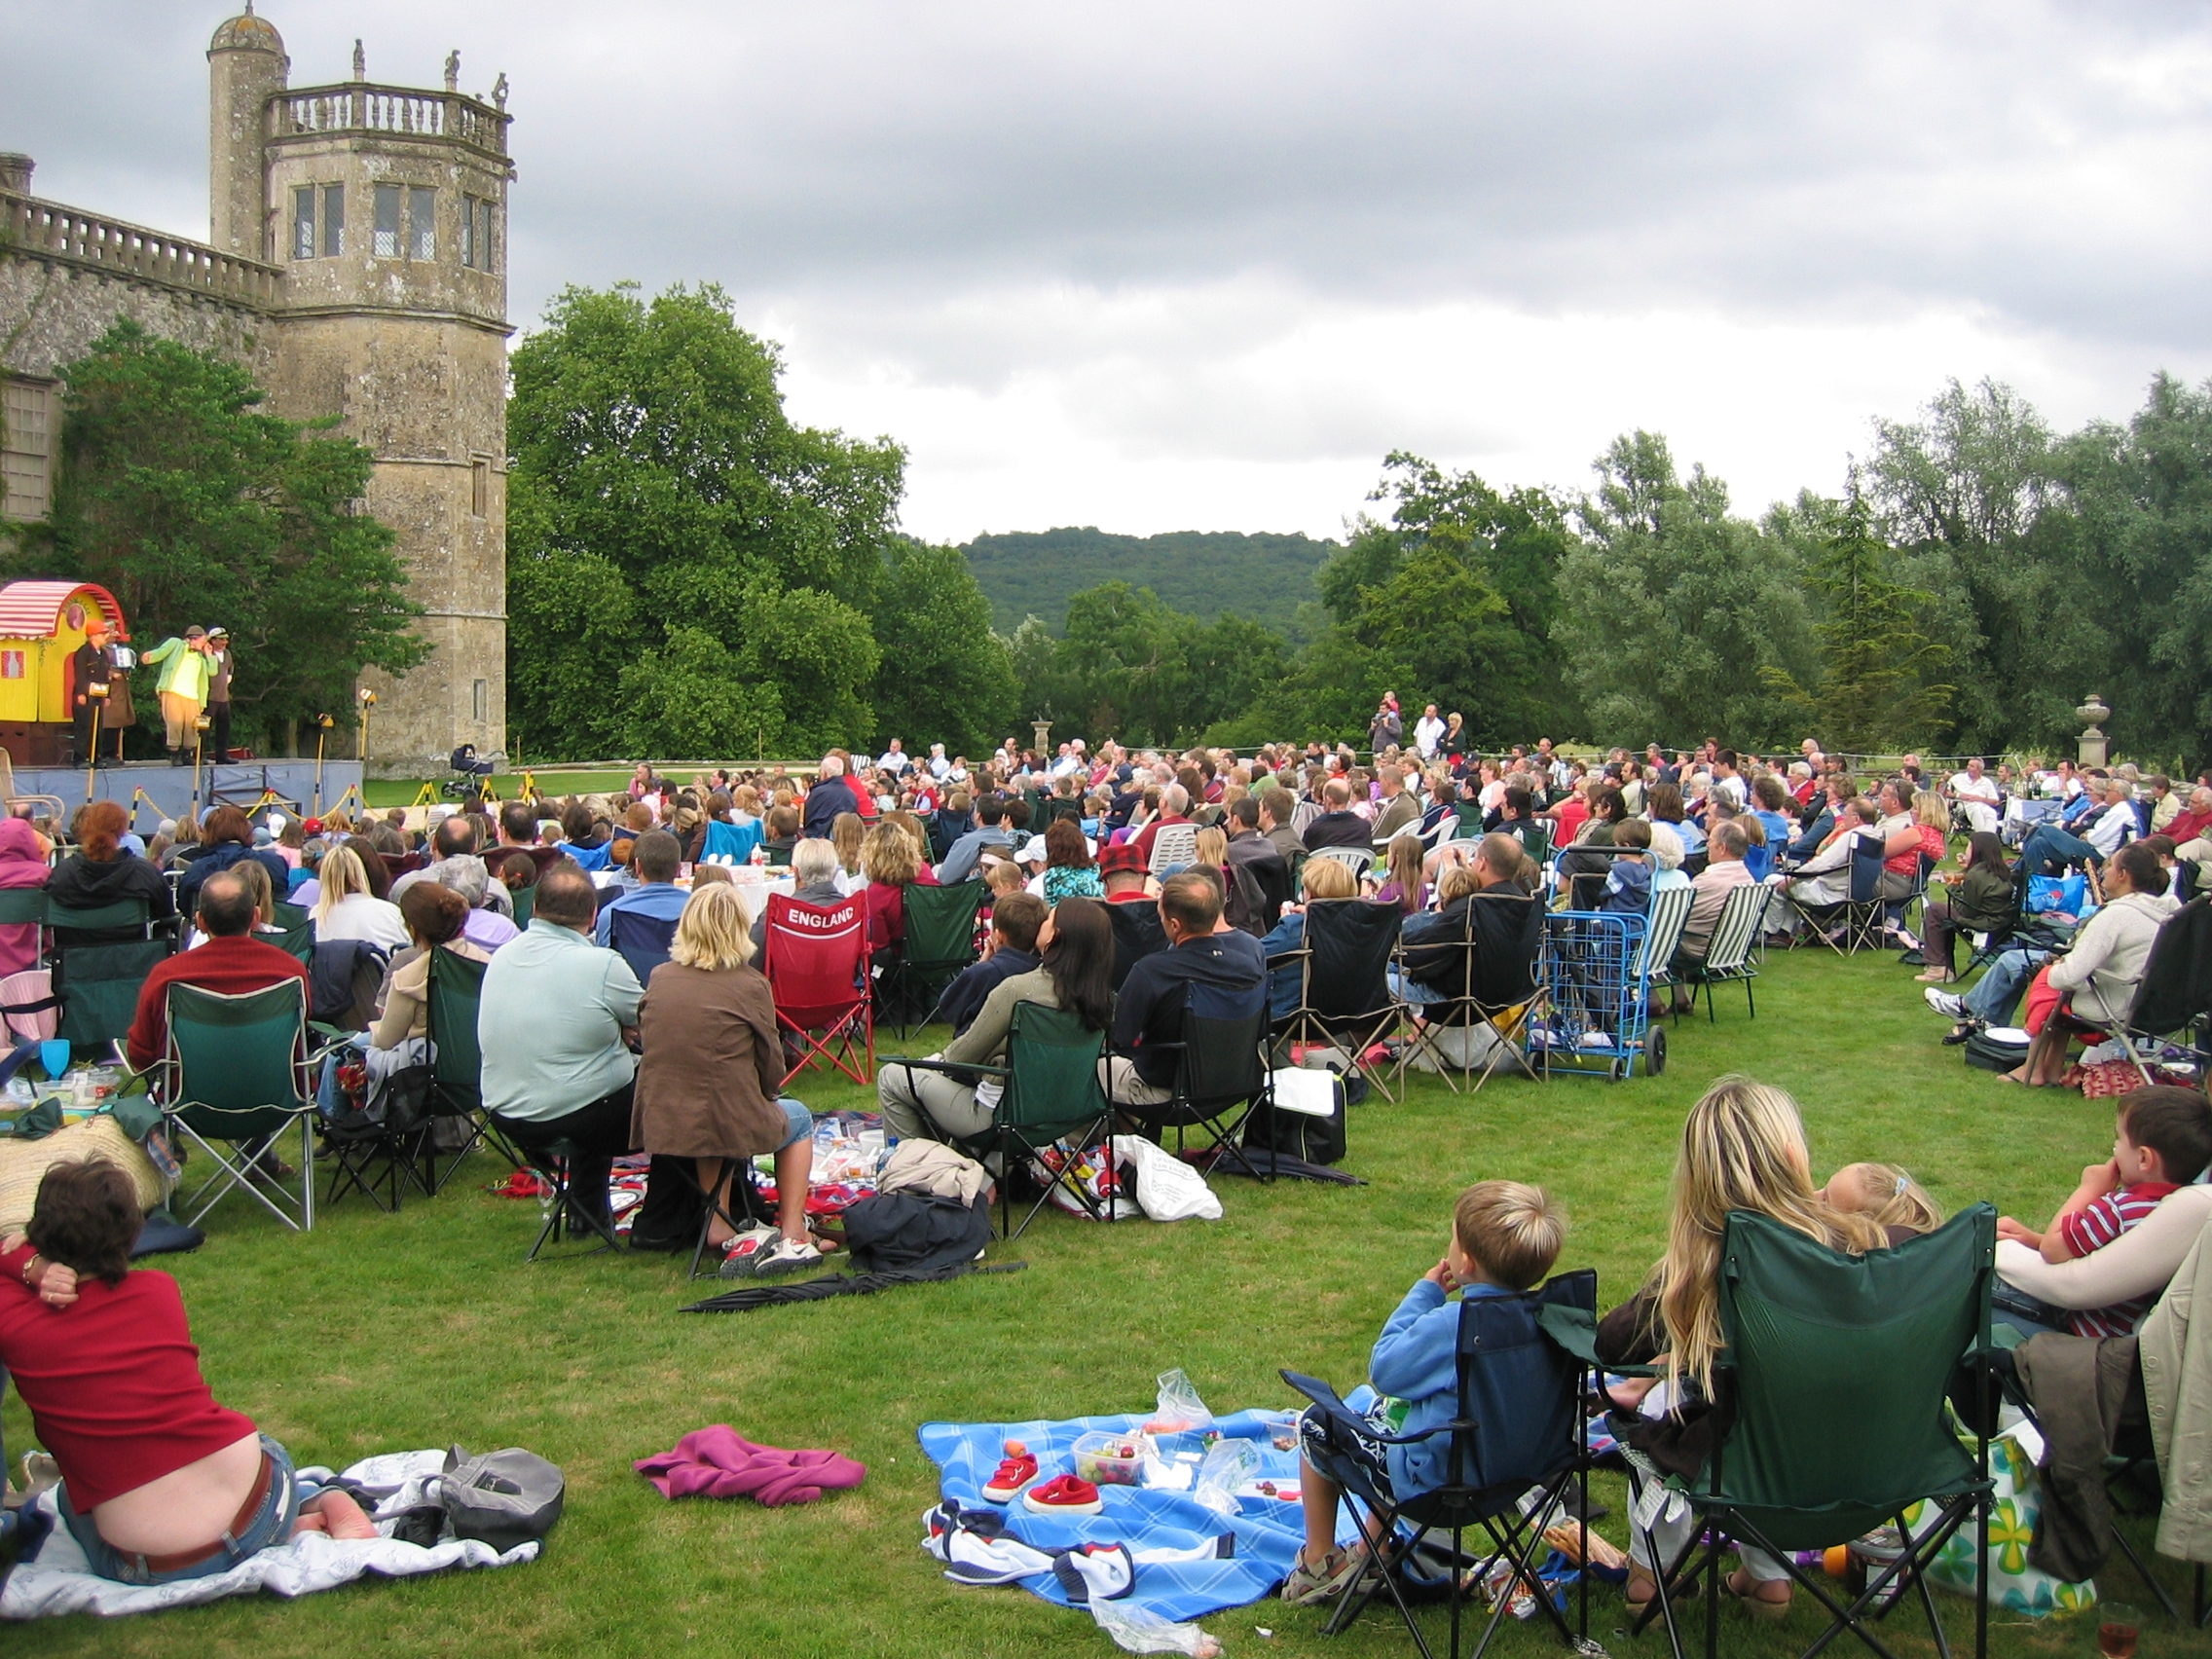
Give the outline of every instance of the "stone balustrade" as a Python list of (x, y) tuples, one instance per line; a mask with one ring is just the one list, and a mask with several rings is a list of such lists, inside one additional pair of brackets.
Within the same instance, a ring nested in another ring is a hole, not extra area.
[(55, 259), (133, 279), (156, 282), (199, 294), (265, 309), (278, 299), (281, 275), (278, 268), (222, 252), (209, 246), (34, 198), (0, 193), (0, 252)]
[(449, 138), (500, 158), (507, 156), (506, 129), (511, 118), (502, 111), (467, 95), (357, 83), (288, 91), (274, 95), (269, 102), (269, 133), (272, 138), (349, 132)]

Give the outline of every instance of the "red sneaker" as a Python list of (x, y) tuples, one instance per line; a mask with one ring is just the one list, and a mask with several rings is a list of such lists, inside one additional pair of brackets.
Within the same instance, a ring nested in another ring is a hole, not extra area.
[(1005, 1449), (1007, 1454), (992, 1477), (980, 1490), (980, 1495), (985, 1502), (996, 1504), (1007, 1504), (1037, 1477), (1039, 1470), (1038, 1460), (1016, 1442), (1009, 1442)]
[(1024, 1504), (1034, 1513), (1088, 1516), (1101, 1513), (1103, 1506), (1098, 1490), (1093, 1484), (1071, 1474), (1058, 1477), (1041, 1486), (1034, 1487), (1022, 1495)]

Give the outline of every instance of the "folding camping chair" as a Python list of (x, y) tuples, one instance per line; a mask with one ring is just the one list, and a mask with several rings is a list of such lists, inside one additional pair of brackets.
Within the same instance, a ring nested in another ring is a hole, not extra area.
[[(1725, 1346), (1714, 1382), (1731, 1404), (1724, 1437), (1693, 1480), (1667, 1479), (1664, 1499), (1645, 1491), (1653, 1475), (1631, 1464), (1632, 1495), (1641, 1514), (1677, 1499), (1688, 1506), (1687, 1538), (1668, 1563), (1650, 1548), (1659, 1593), (1636, 1622), (1639, 1631), (1660, 1616), (1677, 1659), (1682, 1655), (1676, 1604), (1703, 1573), (1709, 1659), (1717, 1652), (1719, 1593), (1730, 1539), (1767, 1551), (1833, 1620), (1808, 1656), (1847, 1630), (1884, 1659), (1896, 1658), (1868, 1623), (1915, 1590), (1940, 1653), (1950, 1652), (1924, 1572), (1970, 1516), (1977, 1519), (1976, 1563), (1987, 1563), (1990, 1482), (1985, 1436), (1969, 1453), (1952, 1427), (1946, 1397), (1962, 1365), (1980, 1395), (1976, 1419), (1986, 1423), (1996, 1211), (1978, 1202), (1934, 1233), (1857, 1257), (1829, 1249), (1761, 1214), (1732, 1212), (1721, 1239), (1718, 1310)], [(1823, 1573), (1800, 1568), (1790, 1554), (1844, 1544), (1887, 1523), (1910, 1542), (1849, 1604), (1835, 1599)], [(1986, 1654), (1987, 1580), (1976, 1570), (1975, 1653)], [(1935, 1507), (1908, 1529), (1905, 1512), (1924, 1500)]]
[[(1426, 989), (1449, 993), (1436, 1000), (1407, 1007), (1419, 1016), (1413, 1037), (1400, 1053), (1396, 1070), (1401, 1083), (1407, 1070), (1425, 1052), (1455, 1094), (1472, 1078), (1470, 1092), (1478, 1092), (1493, 1073), (1509, 1063), (1535, 1081), (1543, 1081), (1527, 1054), (1530, 1023), (1541, 1011), (1538, 960), (1544, 938), (1545, 909), (1541, 899), (1498, 890), (1471, 897), (1463, 935), (1416, 945), (1422, 957), (1408, 956), (1401, 941), (1398, 966), (1402, 980), (1415, 977), (1415, 963), (1420, 962), (1419, 981)], [(1456, 1061), (1443, 1048), (1440, 1032), (1461, 1032), (1465, 1044)], [(1475, 1033), (1487, 1025), (1493, 1035), (1479, 1062), (1475, 1052)], [(1511, 925), (1497, 925), (1494, 918), (1512, 915)], [(1478, 918), (1493, 922), (1489, 928), (1477, 928)]]
[[(2124, 1019), (2099, 1027), (2102, 1036), (2120, 1043), (2145, 1085), (2154, 1081), (2140, 1051), (2139, 1041), (2166, 1038), (2186, 1032), (2201, 1077), (2205, 1063), (2212, 1058), (2212, 983), (2200, 982), (2194, 971), (2198, 933), (2212, 921), (2212, 897), (2196, 899), (2165, 919), (2157, 931)], [(2070, 1016), (2083, 1024), (2094, 1023), (2070, 1011)]]
[(1178, 1056), (1170, 1099), (1157, 1104), (1108, 1103), (1124, 1118), (1139, 1122), (1157, 1133), (1173, 1128), (1180, 1158), (1189, 1128), (1202, 1128), (1210, 1139), (1214, 1161), (1231, 1160), (1252, 1178), (1265, 1182), (1273, 1179), (1275, 1150), (1270, 1148), (1268, 1172), (1263, 1175), (1236, 1139), (1253, 1108), (1272, 1103), (1272, 1081), (1268, 1039), (1267, 980), (1245, 994), (1197, 982), (1188, 987), (1178, 1042), (1147, 1046), (1147, 1050), (1172, 1048)]
[(1115, 940), (1115, 960), (1112, 975), (1112, 988), (1119, 994), (1136, 961), (1169, 947), (1156, 900), (1144, 899), (1106, 904)]
[(1701, 962), (1685, 965), (1678, 978), (1691, 987), (1693, 1008), (1699, 988), (1704, 989), (1710, 1023), (1716, 1022), (1713, 987), (1717, 982), (1740, 981), (1746, 985), (1748, 1014), (1755, 1019), (1755, 997), (1751, 986), (1760, 970), (1751, 953), (1760, 923), (1779, 878), (1770, 877), (1766, 882), (1744, 882), (1727, 895), (1709, 940), (1707, 954)]
[[(297, 978), (250, 992), (227, 995), (181, 983), (166, 988), (167, 1051), (158, 1069), (156, 1093), (173, 1138), (212, 1158), (218, 1169), (180, 1206), (189, 1225), (197, 1225), (233, 1189), (245, 1191), (286, 1226), (309, 1232), (314, 1219), (314, 1074), (329, 1051), (309, 1051), (307, 986)], [(274, 1158), (280, 1138), (296, 1125), (300, 1131), (300, 1192), (296, 1198), (256, 1167), (264, 1158)], [(232, 1147), (228, 1157), (216, 1143)]]
[(728, 1168), (728, 1182), (735, 1203), (735, 1214), (703, 1186), (697, 1176), (694, 1159), (687, 1157), (655, 1157), (652, 1161), (655, 1180), (662, 1170), (672, 1173), (696, 1196), (702, 1207), (697, 1231), (686, 1272), (686, 1280), (700, 1277), (700, 1264), (708, 1252), (713, 1223), (718, 1217), (738, 1234), (756, 1224), (774, 1222), (757, 1189), (751, 1159), (731, 1154), (723, 1160)]
[(317, 941), (312, 911), (279, 903), (273, 922), (279, 932), (256, 936), (281, 949), (312, 968)]
[(427, 1110), (434, 1089), (425, 1076), (408, 1077), (408, 1067), (387, 1083), (384, 1117), (372, 1120), (346, 1109), (324, 1124), (324, 1140), (334, 1166), (322, 1207), (333, 1210), (349, 1192), (358, 1191), (383, 1212), (397, 1214), (407, 1187), (412, 1186), (425, 1198), (436, 1196), (424, 1164), (433, 1124)]
[[(777, 894), (767, 900), (763, 969), (772, 986), (778, 1026), (799, 1047), (793, 1073), (820, 1058), (863, 1087), (871, 1083), (873, 1068), (873, 1010), (863, 902), (847, 897), (833, 905), (815, 905)], [(855, 1038), (863, 1044), (863, 1055), (855, 1065)]]
[(903, 1038), (914, 1024), (925, 1022), (947, 983), (978, 958), (977, 921), (986, 887), (980, 880), (953, 885), (907, 883), (903, 890), (904, 952), (889, 966), (878, 987), (879, 997), (896, 1018)]
[[(912, 1072), (924, 1071), (958, 1077), (974, 1075), (1000, 1080), (1003, 1088), (987, 1133), (965, 1142), (949, 1135), (940, 1136), (995, 1162), (1001, 1206), (1000, 1236), (1007, 1241), (1019, 1236), (1058, 1187), (1070, 1195), (1092, 1219), (1112, 1221), (1113, 1203), (1102, 1204), (1074, 1178), (1074, 1158), (1056, 1155), (1063, 1146), (1079, 1153), (1108, 1137), (1112, 1110), (1099, 1078), (1106, 1033), (1086, 1027), (1076, 1014), (1026, 1001), (1015, 1004), (1009, 1028), (1006, 1065), (954, 1065), (928, 1059), (886, 1057), (882, 1065)], [(1026, 1164), (1044, 1189), (1017, 1228), (1012, 1225), (1011, 1174), (1018, 1161)]]
[(1641, 965), (1646, 983), (1655, 995), (1660, 988), (1674, 985), (1673, 962), (1696, 896), (1693, 887), (1683, 885), (1651, 892)]
[(577, 1154), (577, 1147), (566, 1138), (535, 1143), (516, 1138), (514, 1144), (528, 1167), (550, 1186), (551, 1198), (540, 1231), (526, 1257), (526, 1264), (535, 1262), (548, 1242), (558, 1243), (569, 1237), (581, 1237), (586, 1231), (597, 1235), (602, 1242), (586, 1255), (624, 1248), (608, 1218), (593, 1214), (577, 1215), (570, 1201), (570, 1163)]
[[(1304, 1442), (1318, 1470), (1354, 1500), (1353, 1514), (1373, 1567), (1339, 1602), (1323, 1631), (1333, 1636), (1348, 1628), (1380, 1589), (1386, 1589), (1424, 1659), (1434, 1655), (1409, 1605), (1402, 1578), (1431, 1532), (1449, 1531), (1451, 1659), (1458, 1659), (1461, 1638), (1461, 1571), (1487, 1558), (1502, 1557), (1513, 1576), (1533, 1585), (1547, 1528), (1588, 1514), (1583, 1411), (1589, 1369), (1584, 1357), (1595, 1323), (1596, 1272), (1584, 1270), (1563, 1273), (1530, 1292), (1461, 1298), (1456, 1359), (1456, 1408), (1453, 1421), (1414, 1435), (1380, 1435), (1367, 1418), (1350, 1410), (1327, 1383), (1284, 1369), (1282, 1381), (1314, 1403), (1304, 1421)], [(1449, 1435), (1447, 1485), (1400, 1499), (1391, 1487), (1390, 1450)], [(1587, 1571), (1581, 1577), (1576, 1628), (1540, 1586), (1532, 1600), (1569, 1648), (1579, 1648), (1588, 1630)], [(1514, 1597), (1501, 1595), (1471, 1658), (1481, 1659)], [(1466, 1530), (1479, 1527), (1489, 1541), (1470, 1557), (1463, 1547)]]
[(57, 1033), (82, 1056), (112, 1051), (128, 1034), (134, 1018), (140, 990), (151, 972), (171, 953), (166, 941), (144, 940), (129, 943), (79, 946), (56, 954), (54, 990), (61, 1010)]
[(1389, 989), (1387, 971), (1396, 948), (1404, 913), (1399, 906), (1357, 900), (1312, 901), (1304, 911), (1303, 941), (1298, 949), (1276, 954), (1273, 965), (1296, 962), (1300, 975), (1300, 1005), (1275, 1027), (1276, 1044), (1306, 1042), (1346, 1046), (1354, 1064), (1385, 1100), (1396, 1100), (1388, 1086), (1387, 1065), (1369, 1065), (1366, 1051), (1396, 1027), (1405, 1010)]
[(443, 1174), (437, 1172), (434, 1137), (424, 1150), (425, 1171), (433, 1196), (449, 1181), (462, 1160), (480, 1144), (490, 1144), (518, 1170), (525, 1161), (492, 1123), (483, 1106), (478, 1016), (483, 981), (488, 965), (440, 948), (429, 957), (425, 1017), (433, 1069), (430, 1123), (457, 1118), (468, 1125), (467, 1139), (450, 1155)]
[(653, 970), (668, 961), (678, 922), (677, 918), (654, 917), (625, 908), (615, 908), (608, 912), (608, 943), (627, 963), (641, 985), (648, 980)]
[(1840, 941), (1822, 936), (1840, 955), (1856, 955), (1860, 950), (1879, 948), (1886, 904), (1880, 892), (1886, 859), (1880, 839), (1869, 834), (1856, 835), (1850, 850), (1848, 898), (1839, 908), (1843, 936)]

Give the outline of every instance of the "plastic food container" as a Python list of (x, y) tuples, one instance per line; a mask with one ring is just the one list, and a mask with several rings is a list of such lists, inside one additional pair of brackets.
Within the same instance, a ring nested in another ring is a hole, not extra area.
[(1133, 1431), (1123, 1436), (1095, 1432), (1084, 1434), (1074, 1445), (1073, 1457), (1077, 1476), (1097, 1486), (1116, 1485), (1140, 1485), (1142, 1464), (1153, 1449), (1149, 1436)]

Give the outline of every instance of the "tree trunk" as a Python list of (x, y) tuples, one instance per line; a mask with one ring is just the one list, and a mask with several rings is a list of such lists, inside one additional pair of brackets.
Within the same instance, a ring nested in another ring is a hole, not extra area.
[(298, 717), (287, 715), (280, 721), (282, 737), (283, 753), (289, 758), (297, 758), (300, 754), (298, 739)]

